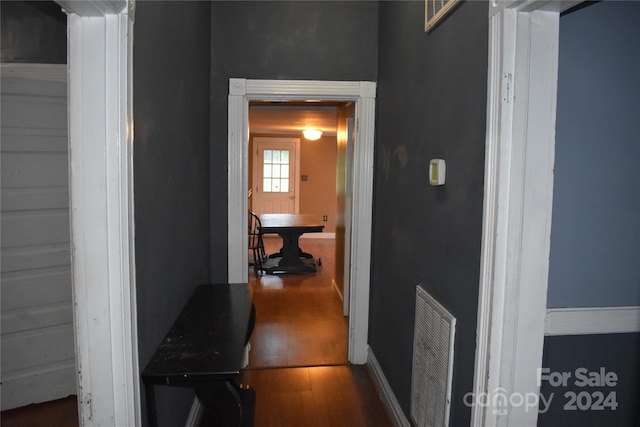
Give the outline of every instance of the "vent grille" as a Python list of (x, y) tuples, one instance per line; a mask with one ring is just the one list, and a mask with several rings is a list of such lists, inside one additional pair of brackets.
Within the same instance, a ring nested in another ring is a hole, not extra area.
[(412, 383), (411, 390), (411, 418), (417, 427), (445, 427), (449, 425), (455, 330), (456, 319), (440, 304), (419, 285), (416, 288), (416, 309), (414, 337)]

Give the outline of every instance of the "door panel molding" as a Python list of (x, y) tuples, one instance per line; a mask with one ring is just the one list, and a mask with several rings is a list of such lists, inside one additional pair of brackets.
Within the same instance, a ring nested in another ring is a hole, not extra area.
[(2, 411), (65, 397), (76, 392), (76, 374), (72, 298), (69, 220), (67, 86), (67, 64), (11, 64), (0, 65), (3, 116), (2, 121), (2, 319)]

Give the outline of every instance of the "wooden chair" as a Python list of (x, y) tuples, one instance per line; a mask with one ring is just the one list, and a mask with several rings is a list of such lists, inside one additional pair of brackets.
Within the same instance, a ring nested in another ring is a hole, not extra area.
[(255, 274), (257, 275), (264, 271), (262, 262), (266, 260), (266, 254), (262, 237), (260, 230), (261, 225), (259, 217), (253, 212), (249, 211), (248, 220), (248, 236), (249, 250), (252, 251), (253, 257), (253, 265)]

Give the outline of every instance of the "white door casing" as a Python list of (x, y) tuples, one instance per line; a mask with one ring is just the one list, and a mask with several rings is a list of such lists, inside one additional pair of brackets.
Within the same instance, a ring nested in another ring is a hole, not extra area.
[(350, 266), (351, 284), (349, 330), (349, 363), (364, 364), (367, 360), (367, 340), (371, 245), (374, 131), (376, 82), (272, 80), (256, 80), (233, 78), (229, 81), (228, 148), (228, 281), (232, 282), (248, 282), (247, 221), (248, 155), (247, 151), (248, 131), (248, 105), (251, 100), (275, 101), (308, 100), (354, 101), (356, 105), (356, 140), (354, 146), (354, 178), (351, 262)]
[[(344, 256), (344, 266), (343, 271), (347, 272), (351, 271), (351, 238), (352, 240), (351, 230), (353, 227), (353, 145), (355, 138), (355, 129), (353, 116), (347, 118), (347, 190), (345, 195), (344, 230), (345, 237)], [(349, 316), (349, 304), (351, 293), (351, 275), (345, 274), (343, 285), (344, 300), (342, 302), (342, 312), (345, 316)]]
[(345, 226), (345, 235), (344, 239), (345, 243), (343, 265), (344, 263), (343, 274), (343, 315), (348, 317), (349, 313), (350, 289), (351, 285), (350, 280), (350, 269), (351, 241), (352, 237), (351, 233), (352, 225), (352, 211), (353, 203), (352, 199), (353, 183), (353, 146), (355, 134), (354, 121), (354, 117), (347, 117), (347, 126), (346, 169), (346, 181), (345, 204), (344, 220)]
[(80, 422), (82, 426), (132, 426), (141, 424), (135, 286), (133, 190), (132, 46), (134, 2), (130, 0), (113, 0), (82, 2), (65, 0), (58, 2), (68, 14), (69, 131), (70, 203), (74, 313)]
[[(489, 13), (489, 58), (482, 249), (477, 328), (477, 343), (473, 392), (476, 398), (487, 395), (490, 399), (499, 393), (507, 397), (538, 395), (537, 374), (541, 366), (545, 323), (552, 206), (559, 29), (559, 12), (580, 2), (540, 1), (505, 1), (491, 3)], [(509, 407), (494, 407), (475, 403), (472, 407), (472, 426), (510, 426), (537, 425), (538, 408), (522, 404)]]

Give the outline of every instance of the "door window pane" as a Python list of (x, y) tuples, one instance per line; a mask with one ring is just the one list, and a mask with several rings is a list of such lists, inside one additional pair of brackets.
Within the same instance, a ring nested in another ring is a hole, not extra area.
[(263, 159), (263, 192), (289, 192), (289, 150), (264, 150)]

